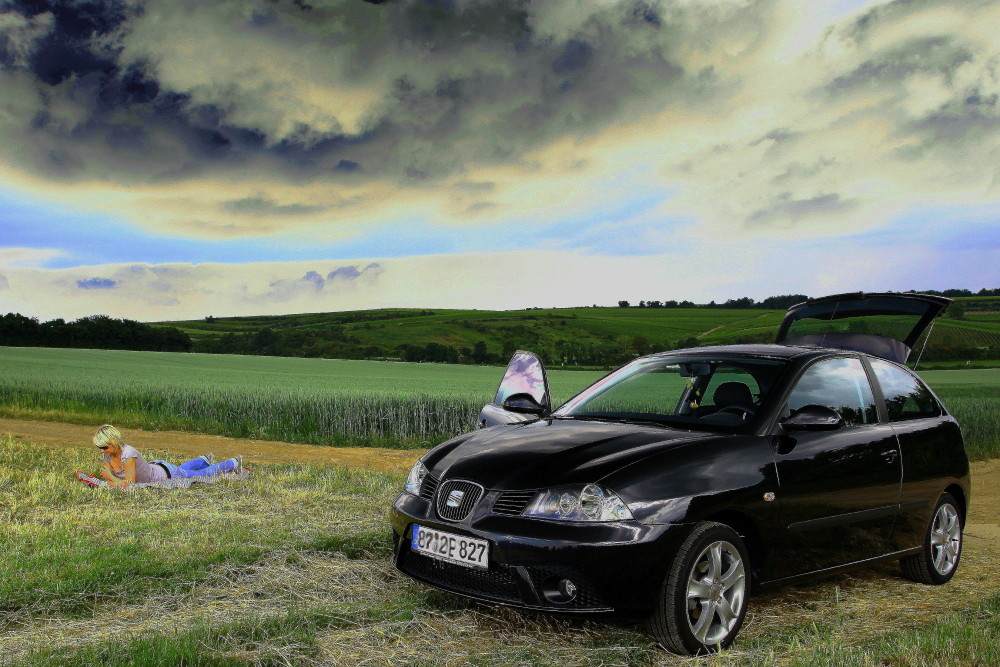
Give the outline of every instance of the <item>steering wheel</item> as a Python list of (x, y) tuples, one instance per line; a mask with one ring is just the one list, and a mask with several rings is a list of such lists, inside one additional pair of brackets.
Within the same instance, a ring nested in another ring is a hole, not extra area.
[(734, 405), (721, 408), (716, 413), (724, 413), (728, 412), (740, 415), (742, 420), (746, 421), (749, 418), (753, 417), (755, 413), (753, 410), (742, 406)]

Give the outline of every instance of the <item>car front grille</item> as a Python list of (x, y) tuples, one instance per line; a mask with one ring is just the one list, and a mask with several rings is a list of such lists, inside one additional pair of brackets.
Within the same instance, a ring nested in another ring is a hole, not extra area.
[(438, 489), (436, 505), (438, 516), (445, 520), (458, 521), (466, 518), (481, 498), (484, 492), (483, 487), (475, 483), (462, 480), (449, 480), (442, 483)]
[(426, 474), (421, 484), (419, 491), (419, 497), (428, 501), (432, 500), (435, 492), (440, 481), (429, 474)]
[(518, 603), (522, 602), (515, 576), (508, 567), (492, 562), (487, 570), (469, 568), (437, 560), (407, 549), (400, 564), (401, 570), (421, 580), (444, 589), (460, 593), (506, 602)]
[(498, 514), (512, 516), (517, 516), (521, 514), (531, 500), (538, 492), (534, 490), (528, 491), (510, 491), (502, 492), (499, 497), (495, 502), (492, 509), (493, 513)]

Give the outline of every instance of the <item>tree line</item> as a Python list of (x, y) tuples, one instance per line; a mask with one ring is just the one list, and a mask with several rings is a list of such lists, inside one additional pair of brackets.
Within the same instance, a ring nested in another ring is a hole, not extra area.
[[(618, 300), (618, 306), (622, 308), (636, 307), (643, 308), (688, 308), (751, 309), (770, 309), (785, 310), (792, 306), (805, 301), (811, 297), (801, 294), (769, 296), (759, 302), (750, 297), (745, 297), (734, 299), (729, 299), (722, 303), (718, 303), (713, 300), (706, 304), (699, 305), (687, 300), (682, 301), (672, 300), (663, 301), (657, 300), (643, 300), (634, 306), (627, 300)], [(1000, 288), (990, 289), (982, 288), (977, 293), (967, 289), (929, 290), (916, 291), (912, 290), (903, 293), (917, 293), (941, 296), (952, 298), (965, 297), (993, 297), (1000, 296)]]
[[(718, 303), (713, 300), (706, 304), (699, 305), (687, 300), (682, 301), (672, 300), (663, 301), (655, 300), (642, 300), (634, 307), (645, 308), (674, 308), (763, 309), (774, 309), (785, 310), (793, 305), (806, 301), (809, 297), (805, 295), (795, 294), (769, 297), (759, 302), (749, 297), (728, 300), (723, 303)], [(620, 300), (617, 305), (622, 308), (633, 307), (628, 300)]]
[[(472, 364), (504, 364), (516, 348), (532, 349), (554, 365), (568, 367), (610, 367), (651, 352), (700, 346), (703, 341), (693, 336), (676, 340), (648, 340), (640, 334), (599, 334), (570, 326), (577, 315), (525, 315), (517, 321), (468, 319), (457, 322), (458, 327), (483, 337), (467, 346), (439, 342), (390, 344), (366, 332), (379, 327), (363, 318), (387, 319), (435, 313), (423, 310), (418, 313), (344, 313), (337, 320), (317, 326), (307, 321), (299, 322), (278, 318), (273, 327), (263, 322), (243, 332), (206, 334), (193, 341), (187, 333), (175, 327), (157, 326), (97, 314), (68, 323), (61, 319), (43, 322), (12, 312), (0, 318), (0, 345), (112, 349), (348, 359), (385, 359), (421, 362)], [(640, 301), (637, 306), (619, 300), (618, 307), (659, 308), (707, 308), (784, 310), (809, 298), (801, 294), (771, 296), (759, 302), (747, 297), (700, 305), (687, 301)], [(975, 360), (1000, 357), (1000, 350), (932, 340), (925, 354), (924, 360)], [(950, 297), (967, 297), (952, 304), (945, 317), (963, 320), (966, 307), (976, 310), (995, 307), (989, 300), (980, 304), (967, 298), (1000, 296), (1000, 288), (973, 293), (969, 290), (923, 291)], [(746, 332), (714, 343), (768, 343), (774, 338), (771, 332)], [(206, 317), (209, 324), (216, 318)]]
[(15, 347), (39, 347), (113, 349), (148, 351), (188, 352), (193, 348), (191, 339), (186, 333), (175, 327), (154, 326), (127, 319), (117, 319), (102, 315), (93, 315), (69, 322), (60, 318), (40, 323), (37, 318), (30, 318), (17, 313), (9, 313), (0, 318), (0, 345)]

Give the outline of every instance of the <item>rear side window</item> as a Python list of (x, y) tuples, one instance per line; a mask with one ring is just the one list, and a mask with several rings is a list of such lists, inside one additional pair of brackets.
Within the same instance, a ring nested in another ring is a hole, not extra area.
[(817, 405), (829, 407), (838, 412), (846, 424), (853, 425), (877, 423), (877, 413), (874, 398), (867, 375), (860, 361), (853, 358), (837, 358), (820, 361), (809, 367), (798, 381), (788, 400), (788, 407), (793, 412), (807, 405)]
[(898, 421), (939, 416), (943, 410), (932, 394), (920, 380), (909, 372), (895, 365), (882, 361), (872, 360), (872, 365), (884, 396), (890, 421)]

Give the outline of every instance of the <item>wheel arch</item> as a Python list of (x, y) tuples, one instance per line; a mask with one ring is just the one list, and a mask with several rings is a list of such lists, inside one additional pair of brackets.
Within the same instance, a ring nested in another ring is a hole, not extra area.
[(750, 555), (751, 592), (756, 593), (760, 588), (760, 567), (767, 555), (767, 549), (764, 542), (763, 535), (755, 521), (747, 515), (735, 510), (726, 510), (704, 517), (704, 520), (720, 523), (728, 526), (734, 530), (743, 538)]
[(953, 496), (960, 506), (959, 509), (961, 515), (963, 528), (964, 527), (967, 519), (967, 513), (968, 509), (967, 504), (967, 499), (965, 491), (959, 484), (953, 483), (944, 489), (943, 493), (947, 493)]

